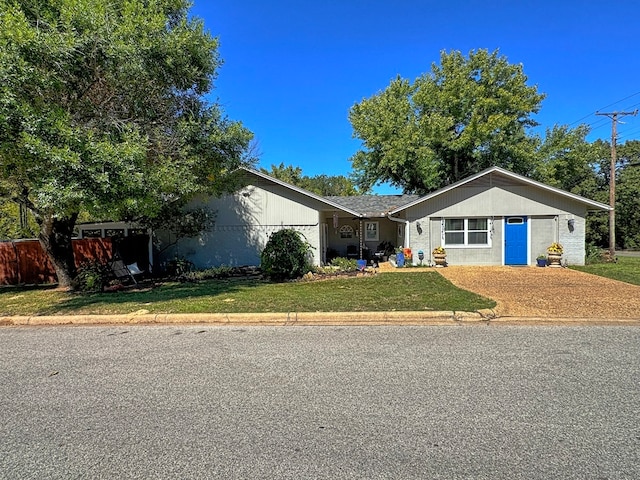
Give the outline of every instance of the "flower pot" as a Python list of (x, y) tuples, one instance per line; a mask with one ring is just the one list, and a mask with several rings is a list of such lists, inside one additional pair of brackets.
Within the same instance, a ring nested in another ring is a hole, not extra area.
[(547, 259), (545, 258), (539, 258), (541, 259), (537, 259), (537, 266), (540, 267), (546, 267), (547, 265)]
[(562, 255), (561, 253), (553, 252), (548, 252), (547, 254), (548, 266), (551, 267), (557, 267), (555, 268), (561, 267), (561, 259)]
[(433, 254), (434, 260), (436, 267), (444, 267), (447, 265), (446, 260), (446, 254)]

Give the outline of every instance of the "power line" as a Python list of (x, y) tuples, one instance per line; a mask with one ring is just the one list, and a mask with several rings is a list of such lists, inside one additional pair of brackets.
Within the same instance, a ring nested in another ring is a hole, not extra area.
[[(602, 107), (595, 112), (596, 116), (598, 111), (603, 110), (611, 106), (615, 105), (635, 96), (640, 95), (640, 91), (638, 91), (619, 100), (607, 105)], [(583, 117), (569, 124), (569, 126), (572, 126), (579, 122), (592, 116), (595, 113), (589, 113)], [(640, 105), (640, 102), (628, 107), (632, 108), (638, 105)]]
[(618, 135), (618, 139), (627, 138), (631, 136), (636, 134), (636, 133), (640, 132), (640, 128), (637, 128), (630, 130)]
[[(598, 110), (602, 110), (616, 104), (640, 94), (640, 91), (637, 92), (626, 97), (622, 99), (605, 106)], [(596, 115), (598, 115), (598, 112), (596, 112)], [(606, 115), (608, 114), (604, 114), (602, 115)]]

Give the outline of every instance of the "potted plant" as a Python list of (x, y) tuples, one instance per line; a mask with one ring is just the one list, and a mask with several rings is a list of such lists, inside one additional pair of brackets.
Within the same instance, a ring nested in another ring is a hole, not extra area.
[(553, 242), (547, 249), (548, 266), (553, 267), (561, 267), (561, 259), (563, 252), (563, 246), (557, 242)]
[(436, 267), (443, 267), (447, 265), (446, 260), (446, 251), (444, 247), (440, 246), (438, 246), (432, 250), (432, 254), (436, 265)]
[(547, 258), (543, 253), (536, 258), (538, 267), (546, 267), (547, 263)]

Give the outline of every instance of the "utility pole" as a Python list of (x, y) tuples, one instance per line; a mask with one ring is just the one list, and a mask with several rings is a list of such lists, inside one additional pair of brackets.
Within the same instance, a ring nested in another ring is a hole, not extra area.
[(616, 171), (615, 171), (617, 160), (616, 150), (617, 132), (617, 127), (618, 117), (629, 115), (637, 116), (638, 110), (631, 112), (596, 112), (596, 115), (608, 116), (612, 121), (611, 154), (609, 192), (609, 202), (611, 209), (609, 212), (609, 254), (612, 261), (615, 257), (615, 185)]

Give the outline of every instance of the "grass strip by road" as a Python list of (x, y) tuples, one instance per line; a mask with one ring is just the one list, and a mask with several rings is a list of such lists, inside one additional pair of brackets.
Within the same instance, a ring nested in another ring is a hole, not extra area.
[(584, 272), (597, 275), (632, 284), (640, 285), (640, 257), (631, 257), (619, 256), (616, 263), (598, 263), (582, 266), (571, 266), (570, 268)]
[(0, 289), (0, 316), (23, 315), (124, 314), (144, 310), (150, 313), (233, 313), (308, 312), (412, 311), (473, 311), (496, 307), (494, 301), (456, 287), (436, 272), (422, 271), (399, 274), (381, 273), (374, 276), (343, 278), (320, 281), (285, 283), (278, 284), (255, 280), (212, 280), (195, 283), (166, 283), (147, 289), (133, 289), (111, 293), (85, 294), (62, 292), (50, 287), (23, 288), (13, 287)]

